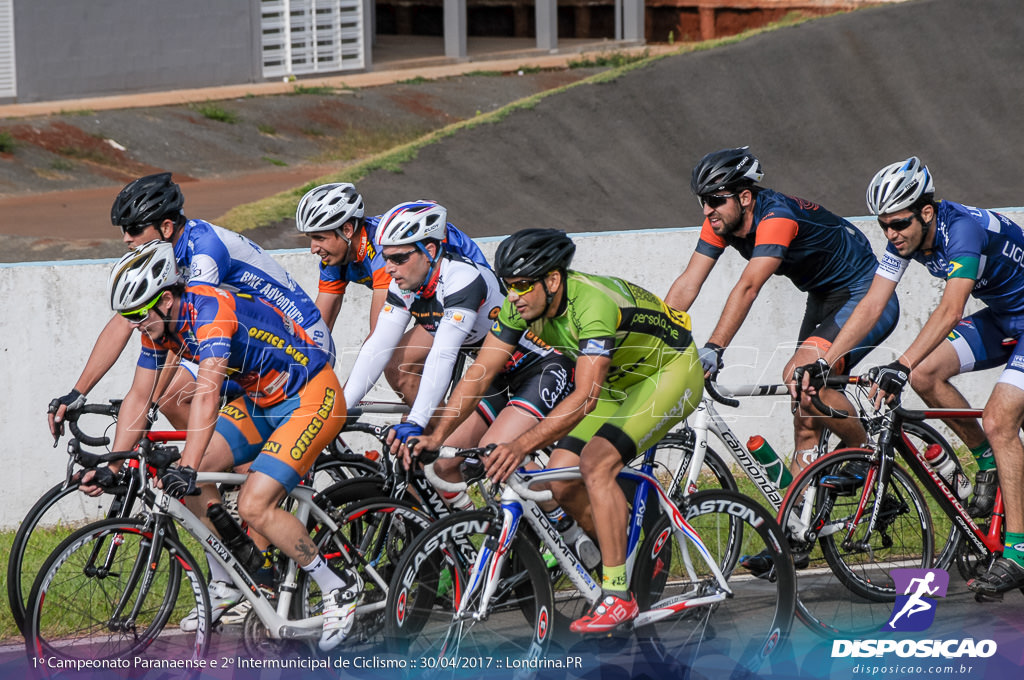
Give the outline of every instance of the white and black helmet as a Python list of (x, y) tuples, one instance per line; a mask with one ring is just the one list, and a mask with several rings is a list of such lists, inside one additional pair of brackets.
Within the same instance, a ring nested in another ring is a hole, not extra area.
[(445, 241), (447, 212), (444, 207), (432, 201), (421, 200), (419, 201), (402, 203), (392, 208), (380, 218), (376, 233), (377, 244), (381, 246), (390, 246), (417, 243), (430, 239)]
[(351, 220), (361, 220), (364, 216), (364, 201), (352, 183), (331, 183), (316, 187), (305, 194), (298, 204), (295, 217), (297, 231), (304, 233), (313, 233), (339, 229)]
[(872, 214), (877, 215), (894, 213), (911, 207), (924, 195), (934, 194), (934, 185), (930, 173), (925, 165), (915, 155), (904, 161), (891, 164), (880, 170), (869, 183), (866, 194), (867, 205)]
[(183, 282), (175, 257), (173, 244), (165, 241), (154, 240), (128, 252), (116, 264), (108, 277), (108, 291), (111, 309), (119, 313), (133, 312), (149, 304), (162, 292)]

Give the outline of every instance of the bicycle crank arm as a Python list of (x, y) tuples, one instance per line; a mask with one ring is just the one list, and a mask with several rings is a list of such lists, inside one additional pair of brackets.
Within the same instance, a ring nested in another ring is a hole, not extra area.
[(668, 598), (657, 603), (648, 611), (641, 612), (634, 621), (634, 628), (663, 620), (686, 610), (715, 604), (724, 601), (729, 596), (724, 592), (712, 595), (694, 598), (684, 595)]

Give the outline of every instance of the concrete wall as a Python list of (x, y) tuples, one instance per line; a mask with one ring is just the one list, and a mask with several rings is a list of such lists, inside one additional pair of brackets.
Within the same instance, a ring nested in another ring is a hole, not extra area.
[(259, 76), (259, 4), (257, 0), (177, 0), (173, 2), (141, 2), (137, 0), (14, 0), (18, 101), (62, 100), (81, 96), (211, 86), (255, 81)]
[[(64, 478), (66, 459), (63, 446), (52, 450), (46, 426), (46, 407), (52, 397), (66, 393), (77, 379), (99, 332), (110, 316), (103, 292), (112, 261), (0, 265), (0, 295), (6, 312), (0, 319), (0, 371), (6, 388), (0, 395), (0, 416), (4, 445), (0, 451), (0, 467), (6, 475), (0, 513), (0, 527), (14, 527), (31, 504), (46, 489)], [(692, 253), (699, 232), (694, 228), (574, 235), (579, 245), (574, 267), (580, 270), (622, 276), (662, 296)], [(745, 324), (726, 353), (722, 384), (775, 383), (793, 350), (796, 333), (803, 313), (804, 298), (788, 281), (775, 276), (764, 288)], [(941, 295), (943, 283), (926, 275), (923, 267), (913, 266), (899, 286), (903, 311), (898, 331), (863, 363), (861, 368), (891, 361), (915, 336)], [(783, 456), (793, 449), (788, 399), (772, 397), (747, 399), (740, 410), (723, 409), (740, 439), (762, 433)], [(745, 263), (734, 251), (724, 254), (693, 309), (695, 340), (702, 345), (716, 322), (725, 299)], [(334, 334), (340, 355), (339, 376), (347, 376), (367, 327), (369, 292), (362, 287), (352, 286)], [(138, 349), (136, 337), (118, 363), (89, 396), (96, 401), (122, 396), (129, 386)], [(311, 293), (316, 291), (316, 258), (305, 251), (280, 251), (273, 254)], [(998, 373), (992, 371), (956, 378), (972, 404), (982, 406)], [(855, 222), (872, 238), (877, 253), (882, 247), (880, 231), (873, 220), (859, 219)], [(480, 243), (488, 257), (493, 255), (498, 239), (484, 239)], [(1016, 222), (1024, 224), (1024, 209), (1006, 211)], [(386, 389), (370, 396), (387, 397)]]

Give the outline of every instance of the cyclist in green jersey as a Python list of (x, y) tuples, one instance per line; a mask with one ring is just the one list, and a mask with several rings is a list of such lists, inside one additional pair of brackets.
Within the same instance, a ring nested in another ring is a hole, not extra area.
[(556, 500), (588, 533), (597, 538), (602, 553), (604, 597), (592, 612), (573, 623), (570, 630), (580, 633), (605, 632), (635, 618), (638, 612), (625, 569), (627, 501), (615, 478), (625, 463), (655, 444), (696, 407), (702, 397), (703, 371), (691, 337), (690, 316), (667, 307), (659, 297), (627, 281), (568, 270), (576, 245), (562, 231), (547, 229), (526, 229), (502, 241), (496, 254), (496, 271), (508, 287), (508, 295), (476, 359), (454, 391), (445, 410), (436, 412), (415, 450), (436, 449), (474, 409), (478, 401), (501, 371), (520, 338), (528, 332), (577, 360), (575, 389), (541, 421), (509, 442), (498, 445), (484, 461), (491, 480), (505, 481), (532, 452), (554, 443), (549, 465), (553, 467), (580, 465), (583, 481), (551, 485)]

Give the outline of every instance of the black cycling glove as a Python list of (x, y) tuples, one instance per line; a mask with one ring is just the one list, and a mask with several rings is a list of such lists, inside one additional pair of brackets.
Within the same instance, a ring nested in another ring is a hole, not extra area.
[(163, 475), (161, 479), (164, 491), (169, 495), (175, 498), (180, 499), (186, 496), (200, 494), (199, 490), (196, 485), (196, 472), (192, 467), (185, 466), (181, 467), (169, 468)]
[(900, 393), (909, 380), (911, 368), (897, 361), (890, 363), (890, 364), (872, 369), (872, 379), (880, 390), (893, 397), (898, 397)]

